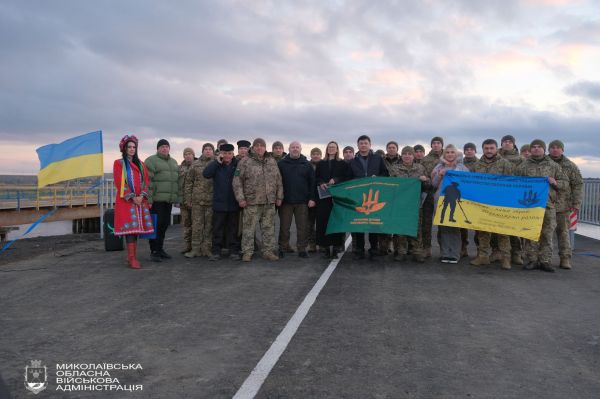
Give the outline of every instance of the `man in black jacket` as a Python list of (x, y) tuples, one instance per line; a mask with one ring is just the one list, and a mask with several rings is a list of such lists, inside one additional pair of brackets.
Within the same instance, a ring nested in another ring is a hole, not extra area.
[(234, 146), (231, 144), (221, 144), (218, 158), (207, 165), (203, 171), (204, 178), (213, 178), (213, 225), (212, 254), (208, 259), (215, 262), (221, 258), (221, 250), (227, 242), (231, 259), (239, 260), (240, 243), (238, 235), (239, 212), (240, 208), (233, 191), (232, 184), (234, 173), (237, 167), (238, 159), (234, 158)]
[[(350, 163), (348, 170), (348, 180), (373, 176), (390, 176), (385, 164), (384, 159), (380, 156), (375, 155), (371, 149), (371, 141), (369, 136), (365, 135), (361, 135), (357, 140), (358, 152), (354, 158)], [(365, 255), (365, 233), (352, 233), (354, 244), (354, 259), (364, 259)], [(369, 241), (370, 245), (369, 254), (369, 259), (373, 259), (378, 253), (378, 238), (379, 234), (375, 233), (369, 233)]]
[(284, 157), (278, 164), (282, 179), (284, 195), (283, 202), (279, 209), (280, 222), (279, 243), (279, 256), (282, 257), (285, 252), (293, 252), (290, 246), (290, 229), (293, 216), (295, 219), (297, 234), (297, 245), (298, 255), (303, 258), (307, 258), (308, 230), (308, 209), (315, 207), (315, 173), (312, 166), (305, 156), (301, 155), (301, 146), (299, 142), (295, 141), (289, 144), (289, 154)]

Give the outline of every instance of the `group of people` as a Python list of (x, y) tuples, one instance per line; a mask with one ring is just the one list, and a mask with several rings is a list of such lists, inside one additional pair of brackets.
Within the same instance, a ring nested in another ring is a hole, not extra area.
[[(464, 144), (462, 153), (452, 144), (445, 145), (442, 137), (431, 138), (429, 152), (421, 145), (400, 147), (396, 141), (387, 142), (386, 150), (372, 151), (370, 136), (358, 136), (356, 153), (352, 145), (341, 149), (336, 141), (328, 142), (324, 155), (319, 147), (311, 149), (309, 159), (302, 155), (302, 145), (297, 141), (290, 142), (287, 154), (281, 142), (274, 142), (269, 153), (266, 141), (258, 137), (252, 142), (241, 140), (237, 142), (237, 156), (234, 145), (222, 139), (216, 145), (205, 143), (199, 158), (190, 147), (183, 151), (184, 158), (180, 165), (171, 157), (169, 141), (158, 140), (156, 153), (141, 163), (137, 154), (138, 138), (126, 134), (119, 143), (122, 157), (114, 162), (114, 179), (118, 192), (115, 204), (115, 235), (126, 237), (129, 267), (141, 268), (136, 254), (138, 234), (154, 233), (156, 238), (150, 240), (151, 260), (157, 262), (172, 258), (163, 247), (173, 205), (180, 207), (184, 232), (182, 253), (189, 258), (201, 256), (217, 262), (226, 248), (229, 258), (250, 262), (257, 247), (265, 259), (273, 261), (295, 252), (302, 258), (308, 258), (310, 252), (321, 251), (324, 258), (335, 258), (343, 249), (344, 233), (326, 234), (329, 217), (333, 207), (332, 197), (324, 194), (329, 186), (348, 180), (374, 176), (410, 177), (420, 180), (423, 200), (419, 212), (419, 226), (417, 237), (368, 233), (369, 249), (365, 249), (365, 233), (352, 233), (352, 249), (355, 260), (391, 254), (396, 261), (406, 261), (409, 255), (420, 264), (432, 255), (432, 228), (435, 215), (435, 208), (444, 176), (448, 169), (505, 175), (547, 177), (550, 187), (540, 240), (534, 241), (481, 231), (473, 232), (478, 254), (469, 262), (477, 267), (499, 262), (504, 270), (520, 264), (527, 270), (538, 269), (551, 272), (555, 270), (551, 263), (553, 236), (557, 234), (561, 269), (571, 269), (571, 251), (569, 235), (569, 215), (581, 207), (583, 180), (578, 167), (564, 155), (564, 143), (554, 139), (547, 147), (544, 141), (536, 139), (518, 149), (513, 135), (504, 135), (499, 144), (493, 139), (485, 139), (481, 146), (482, 156), (477, 158), (477, 146), (473, 143)], [(439, 225), (438, 236), (441, 263), (456, 263), (468, 254), (469, 230)], [(290, 244), (290, 231), (293, 220), (296, 226), (296, 249)], [(280, 227), (277, 241), (275, 235), (275, 221), (278, 216)]]

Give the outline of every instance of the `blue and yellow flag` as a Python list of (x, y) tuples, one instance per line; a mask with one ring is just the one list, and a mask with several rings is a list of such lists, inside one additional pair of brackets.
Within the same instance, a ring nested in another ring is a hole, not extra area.
[(84, 177), (95, 176), (103, 176), (103, 155), (102, 132), (97, 131), (75, 137), (58, 144), (51, 144), (41, 147), (36, 150), (40, 163), (40, 170), (38, 174), (38, 187), (43, 187), (47, 185), (67, 180)]
[(464, 228), (521, 237), (535, 241), (539, 240), (549, 191), (549, 184), (546, 177), (533, 177), (511, 176), (455, 171), (448, 171), (444, 177), (442, 184), (434, 218), (434, 224), (443, 226)]

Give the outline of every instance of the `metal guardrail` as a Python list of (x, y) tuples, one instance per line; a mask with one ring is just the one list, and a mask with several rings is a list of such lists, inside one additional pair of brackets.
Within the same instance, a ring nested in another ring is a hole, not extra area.
[(596, 178), (585, 178), (584, 180), (582, 205), (578, 215), (578, 221), (580, 222), (592, 224), (596, 225), (600, 225), (600, 179)]

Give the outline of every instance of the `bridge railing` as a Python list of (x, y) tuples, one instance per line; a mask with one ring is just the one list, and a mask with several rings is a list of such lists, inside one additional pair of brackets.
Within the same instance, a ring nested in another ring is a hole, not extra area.
[(587, 223), (596, 225), (600, 225), (600, 179), (594, 178), (584, 178), (583, 198), (582, 205), (578, 217), (579, 222)]

